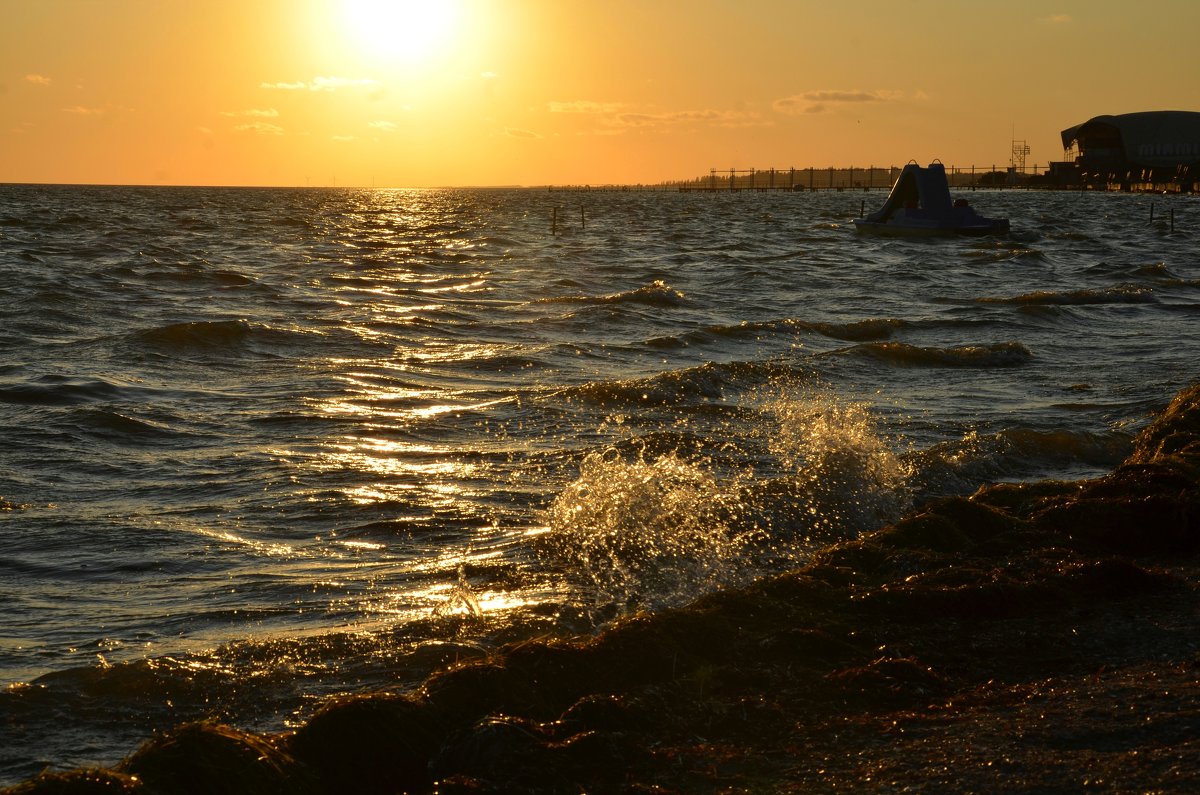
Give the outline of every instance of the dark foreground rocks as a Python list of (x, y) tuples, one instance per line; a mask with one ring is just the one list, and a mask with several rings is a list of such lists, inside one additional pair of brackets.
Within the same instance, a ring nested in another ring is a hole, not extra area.
[(1027, 792), (1200, 792), (1200, 386), (1184, 391), (1138, 439), (1133, 454), (1111, 474), (1093, 481), (995, 485), (966, 498), (945, 498), (874, 534), (830, 548), (806, 567), (663, 614), (632, 616), (594, 639), (522, 643), (491, 657), (437, 673), (415, 692), (346, 696), (331, 701), (297, 732), (265, 737), (210, 723), (189, 724), (155, 738), (114, 769), (47, 774), (8, 790), (12, 793), (663, 793), (880, 791)]

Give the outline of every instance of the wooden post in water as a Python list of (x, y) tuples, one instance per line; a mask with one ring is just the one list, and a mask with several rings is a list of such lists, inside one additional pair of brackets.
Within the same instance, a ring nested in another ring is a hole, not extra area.
[(580, 210), (581, 224), (581, 229), (586, 229), (585, 207), (581, 204)]
[(552, 235), (555, 236), (557, 235), (557, 207), (552, 208)]

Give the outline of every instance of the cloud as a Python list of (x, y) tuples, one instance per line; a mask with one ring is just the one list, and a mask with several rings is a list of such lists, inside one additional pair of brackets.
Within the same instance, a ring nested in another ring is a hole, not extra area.
[(283, 135), (284, 129), (277, 125), (265, 122), (256, 121), (238, 125), (233, 128), (237, 132), (251, 132), (264, 135)]
[(1041, 22), (1051, 24), (1068, 24), (1073, 22), (1073, 18), (1069, 15), (1064, 13), (1059, 13), (1038, 19)]
[(552, 113), (593, 115), (604, 117), (607, 123), (618, 126), (633, 127), (643, 127), (671, 125), (694, 122), (723, 126), (738, 126), (757, 121), (757, 115), (734, 111), (723, 111), (710, 109), (669, 111), (655, 113), (626, 110), (626, 106), (618, 103), (583, 100), (559, 101), (548, 103), (547, 110)]
[(267, 109), (249, 109), (242, 111), (227, 111), (221, 112), (221, 116), (232, 117), (269, 118), (278, 118), (279, 112), (272, 107)]
[(393, 132), (398, 129), (398, 125), (394, 122), (383, 120), (368, 122), (370, 128), (387, 132)]
[(647, 132), (653, 130), (692, 126), (717, 127), (749, 127), (767, 124), (758, 113), (740, 110), (692, 109), (665, 111), (637, 110), (621, 103), (587, 100), (552, 101), (545, 106), (548, 112), (556, 114), (571, 114), (594, 117), (599, 126), (589, 133), (597, 135), (615, 135), (634, 130)]
[(38, 74), (25, 74), (24, 80), (35, 85), (46, 86), (50, 85), (52, 82), (52, 78)]
[(484, 79), (494, 79), (498, 77), (497, 73), (490, 71), (487, 71), (480, 73), (480, 77)]
[(308, 82), (277, 82), (273, 83), (265, 82), (260, 84), (260, 88), (275, 90), (290, 90), (325, 91), (330, 92), (345, 88), (364, 87), (374, 87), (379, 85), (378, 81), (367, 78), (348, 78), (332, 76), (319, 76)]
[(619, 111), (621, 107), (618, 103), (607, 103), (582, 100), (562, 102), (552, 102), (548, 104), (548, 110), (552, 113), (610, 114)]
[(510, 137), (525, 139), (539, 139), (544, 136), (532, 131), (516, 128), (505, 128), (504, 133)]
[(99, 116), (105, 113), (105, 108), (92, 108), (81, 106), (72, 106), (74, 107), (63, 108), (62, 111), (66, 113), (83, 116)]
[(826, 112), (833, 105), (897, 101), (903, 98), (902, 92), (886, 90), (865, 91), (859, 90), (815, 90), (774, 100), (772, 107), (776, 112), (788, 115), (794, 115)]
[(718, 127), (743, 127), (761, 124), (761, 120), (757, 114), (737, 111), (725, 111), (710, 109), (702, 110), (685, 110), (654, 113), (625, 112), (616, 114), (611, 121), (615, 125), (631, 128), (642, 128), (663, 127), (690, 124), (699, 124)]

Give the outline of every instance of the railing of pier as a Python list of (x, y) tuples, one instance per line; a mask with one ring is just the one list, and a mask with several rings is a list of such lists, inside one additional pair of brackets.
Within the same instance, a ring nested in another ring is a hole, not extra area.
[[(855, 191), (890, 190), (902, 170), (901, 166), (892, 165), (884, 166), (865, 166), (784, 168), (710, 169), (709, 175), (690, 179), (649, 184), (588, 186), (549, 186), (550, 191), (638, 192), (642, 191), (727, 192), (752, 191)], [(1186, 192), (1200, 190), (1200, 183), (1152, 178), (1119, 177), (1083, 174), (1072, 169), (1062, 170), (1060, 163), (1042, 165), (1036, 163), (1022, 168), (993, 164), (984, 166), (945, 164), (949, 186), (955, 190), (1002, 189), (1116, 190), (1142, 192)]]
[[(817, 190), (889, 190), (903, 168), (895, 165), (884, 166), (868, 165), (863, 166), (744, 169), (711, 170), (707, 177), (673, 183), (679, 190), (717, 192), (722, 191)], [(1023, 169), (995, 165), (983, 166), (959, 166), (946, 164), (947, 179), (953, 188), (1013, 188), (1026, 187), (1042, 172), (1037, 164)]]

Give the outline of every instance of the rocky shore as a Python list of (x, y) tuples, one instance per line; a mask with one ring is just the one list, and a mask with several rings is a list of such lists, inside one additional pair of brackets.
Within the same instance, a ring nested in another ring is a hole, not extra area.
[(1200, 385), (1184, 390), (1139, 437), (1128, 460), (1098, 480), (992, 485), (967, 498), (944, 498), (873, 534), (828, 548), (804, 568), (701, 599), (684, 609), (626, 618), (596, 638), (526, 642), (433, 675), (414, 691), (336, 697), (296, 732), (264, 737), (213, 723), (189, 723), (154, 738), (112, 769), (49, 773), (4, 791), (14, 793), (667, 793), (871, 791), (1036, 792), (1200, 792), (1200, 407)]

